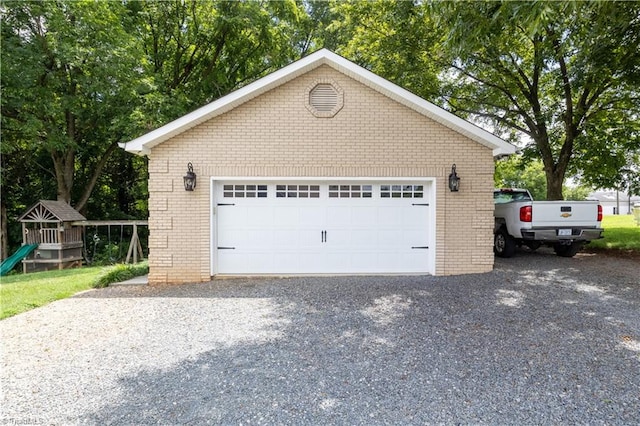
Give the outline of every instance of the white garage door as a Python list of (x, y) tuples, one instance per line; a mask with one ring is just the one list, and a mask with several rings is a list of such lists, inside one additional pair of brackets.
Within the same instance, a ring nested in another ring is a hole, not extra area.
[(380, 182), (370, 181), (346, 181), (314, 182), (214, 181), (212, 215), (213, 231), (212, 274), (357, 274), (380, 273), (433, 273), (433, 238), (434, 222), (431, 181)]

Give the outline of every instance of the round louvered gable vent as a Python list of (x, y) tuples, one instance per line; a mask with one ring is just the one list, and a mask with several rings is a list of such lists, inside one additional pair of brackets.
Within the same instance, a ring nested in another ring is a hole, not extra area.
[(343, 93), (339, 86), (332, 81), (316, 81), (307, 91), (307, 100), (306, 107), (315, 117), (328, 118), (335, 116), (342, 107), (343, 105)]

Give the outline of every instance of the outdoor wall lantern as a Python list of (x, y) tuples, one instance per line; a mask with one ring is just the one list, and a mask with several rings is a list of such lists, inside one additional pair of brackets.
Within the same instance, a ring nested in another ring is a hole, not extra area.
[(449, 175), (449, 188), (451, 192), (457, 192), (459, 191), (460, 179), (457, 174), (456, 171), (456, 166), (454, 163), (451, 168), (451, 172)]
[(183, 177), (184, 181), (184, 186), (186, 191), (194, 191), (194, 190), (196, 186), (196, 175), (193, 171), (193, 167), (191, 162), (189, 162), (188, 165), (188, 170), (185, 176)]

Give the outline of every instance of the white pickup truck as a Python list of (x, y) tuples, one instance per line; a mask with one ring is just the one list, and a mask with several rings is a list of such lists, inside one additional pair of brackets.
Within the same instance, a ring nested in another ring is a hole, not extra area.
[(494, 214), (494, 253), (501, 257), (510, 257), (514, 255), (517, 246), (524, 245), (534, 250), (543, 244), (553, 246), (557, 255), (565, 257), (574, 257), (584, 244), (594, 239), (602, 238), (603, 229), (601, 228), (602, 208), (597, 201), (533, 201), (530, 193), (525, 189), (495, 189), (494, 194), (494, 201), (495, 205)]

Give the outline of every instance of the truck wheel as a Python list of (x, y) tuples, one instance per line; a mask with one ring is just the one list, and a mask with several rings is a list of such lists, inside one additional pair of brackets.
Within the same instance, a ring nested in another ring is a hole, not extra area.
[(573, 242), (569, 245), (559, 244), (554, 244), (554, 250), (557, 255), (563, 257), (573, 257), (581, 250), (583, 246), (583, 242)]
[(494, 252), (497, 256), (507, 258), (512, 257), (515, 253), (516, 247), (516, 243), (513, 237), (511, 237), (503, 227), (494, 235)]

